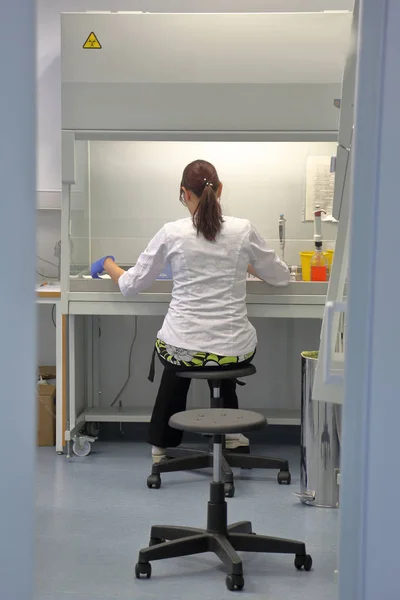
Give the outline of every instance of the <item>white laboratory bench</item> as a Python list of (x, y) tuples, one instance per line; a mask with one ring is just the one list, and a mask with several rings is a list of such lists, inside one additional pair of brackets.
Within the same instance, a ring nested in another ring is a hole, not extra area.
[[(143, 316), (165, 315), (171, 298), (172, 281), (157, 281), (147, 293), (143, 293), (131, 298), (124, 298), (110, 280), (71, 279), (68, 300), (69, 377), (69, 397), (68, 424), (65, 436), (66, 441), (74, 441), (86, 423), (132, 423), (149, 422), (152, 408), (139, 406), (129, 407), (98, 407), (98, 395), (95, 389), (96, 374), (98, 367), (96, 355), (98, 351), (93, 332), (93, 322), (90, 317), (130, 315)], [(292, 282), (286, 288), (274, 288), (263, 282), (249, 281), (247, 285), (247, 303), (249, 317), (268, 318), (321, 319), (324, 311), (327, 283)], [(258, 409), (262, 413), (263, 411), (270, 425), (300, 425), (300, 409)], [(90, 318), (78, 322), (80, 316)], [(80, 367), (85, 363), (85, 373)], [(86, 391), (81, 394), (84, 384)]]
[[(131, 298), (123, 297), (111, 280), (103, 279), (96, 280), (88, 279), (71, 279), (68, 297), (68, 314), (76, 315), (166, 315), (171, 297), (172, 281), (158, 281), (146, 292)], [(309, 282), (293, 282), (283, 288), (276, 288), (260, 281), (247, 281), (247, 304), (249, 317), (284, 318), (322, 318), (324, 309), (327, 283)]]

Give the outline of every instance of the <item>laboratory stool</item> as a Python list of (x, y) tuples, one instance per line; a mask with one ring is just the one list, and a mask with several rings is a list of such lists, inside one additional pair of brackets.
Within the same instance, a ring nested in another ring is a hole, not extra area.
[(208, 504), (207, 530), (190, 527), (172, 526), (152, 526), (149, 547), (140, 550), (138, 561), (135, 568), (135, 575), (139, 579), (143, 576), (151, 578), (151, 561), (214, 552), (227, 567), (226, 585), (229, 590), (240, 590), (244, 588), (243, 565), (236, 551), (247, 552), (290, 554), (295, 554), (295, 567), (299, 570), (309, 571), (312, 566), (312, 558), (306, 552), (306, 545), (302, 542), (253, 534), (252, 525), (249, 521), (244, 521), (228, 526), (227, 517), (227, 505), (222, 478), (223, 445), (225, 434), (262, 429), (265, 424), (265, 419), (262, 415), (250, 411), (230, 409), (206, 409), (181, 412), (170, 418), (170, 426), (180, 430), (213, 435), (213, 479), (210, 485), (210, 498)]
[[(222, 450), (222, 458), (221, 467), (224, 475), (225, 493), (226, 497), (233, 497), (235, 492), (234, 479), (232, 471), (232, 467), (244, 469), (278, 469), (278, 483), (290, 484), (291, 480), (288, 461), (281, 459), (250, 455), (248, 447), (232, 450), (226, 449), (224, 442)], [(199, 451), (181, 448), (168, 448), (166, 452), (167, 458), (152, 466), (152, 472), (147, 481), (148, 487), (159, 489), (161, 485), (160, 473), (192, 470), (213, 467), (212, 443), (207, 451)], [(183, 378), (208, 380), (211, 384), (212, 389), (211, 396), (211, 408), (219, 408), (223, 406), (223, 399), (220, 392), (222, 379), (236, 379), (246, 377), (256, 373), (255, 366), (250, 364), (240, 367), (224, 367), (208, 370), (203, 369), (199, 370), (194, 369), (183, 371), (177, 371), (177, 376)]]

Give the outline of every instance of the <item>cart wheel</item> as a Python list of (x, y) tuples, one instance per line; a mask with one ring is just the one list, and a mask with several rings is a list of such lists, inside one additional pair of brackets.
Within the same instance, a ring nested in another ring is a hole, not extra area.
[(73, 450), (74, 454), (80, 457), (85, 457), (89, 455), (91, 451), (91, 446), (90, 442), (83, 438), (78, 438), (77, 441), (74, 441), (73, 446)]
[(100, 423), (96, 422), (87, 422), (86, 425), (86, 430), (88, 435), (92, 437), (98, 437), (98, 436), (100, 432)]

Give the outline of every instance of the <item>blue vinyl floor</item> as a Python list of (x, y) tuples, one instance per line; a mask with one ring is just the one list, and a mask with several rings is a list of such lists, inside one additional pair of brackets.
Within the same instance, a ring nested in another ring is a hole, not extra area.
[(304, 540), (307, 544), (307, 550), (313, 557), (314, 569), (309, 573), (295, 571), (292, 556), (243, 554), (245, 589), (241, 592), (230, 593), (225, 586), (225, 568), (213, 554), (167, 560), (153, 563), (153, 577), (149, 580), (136, 581), (133, 571), (139, 549), (147, 545), (151, 524), (176, 524), (205, 527), (210, 472), (175, 473), (163, 475), (163, 484), (160, 490), (148, 490), (145, 483), (151, 467), (148, 445), (140, 443), (103, 443), (97, 442), (90, 457), (66, 460), (65, 456), (57, 456), (52, 448), (39, 448), (37, 458), (36, 529), (36, 600), (195, 600), (223, 600), (236, 597), (257, 600), (337, 600), (337, 586), (335, 579), (338, 519), (338, 511), (303, 506), (293, 494), (299, 491), (299, 454), (295, 447), (265, 447), (252, 450), (291, 460), (292, 486), (278, 486), (275, 472), (249, 471), (236, 472), (236, 497), (228, 500), (229, 522), (252, 520), (255, 533)]

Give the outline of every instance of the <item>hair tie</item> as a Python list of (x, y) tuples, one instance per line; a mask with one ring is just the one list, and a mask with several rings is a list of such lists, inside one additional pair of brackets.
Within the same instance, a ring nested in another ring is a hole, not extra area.
[(204, 178), (205, 186), (209, 186), (213, 187), (213, 183), (208, 181), (206, 178)]

